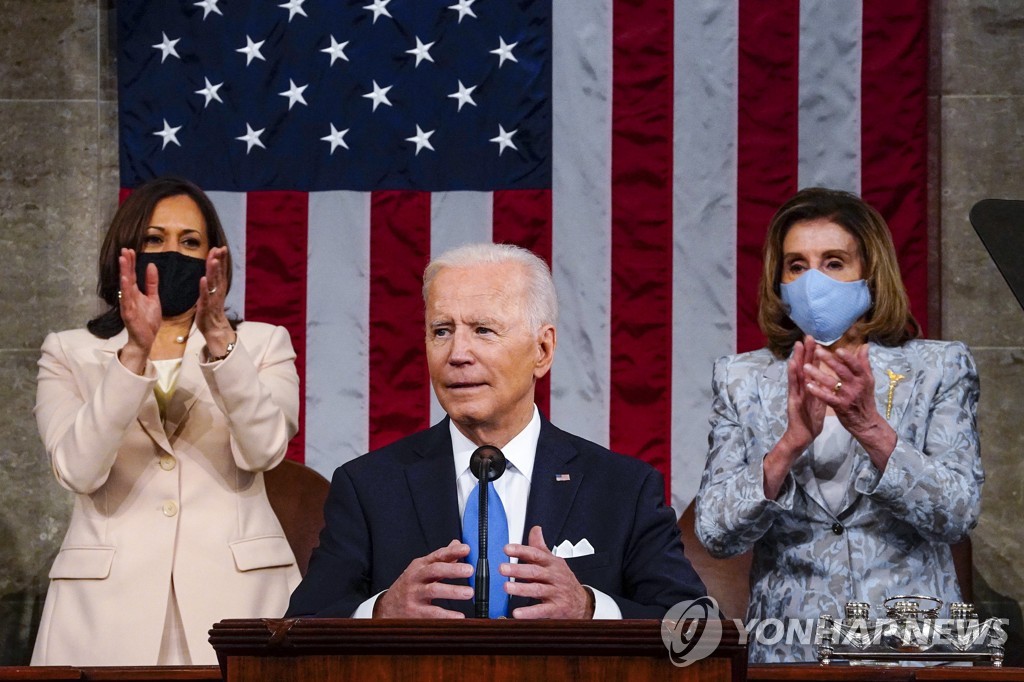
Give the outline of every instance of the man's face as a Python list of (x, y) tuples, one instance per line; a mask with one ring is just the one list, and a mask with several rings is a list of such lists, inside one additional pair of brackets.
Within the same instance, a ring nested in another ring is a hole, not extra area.
[(524, 427), (532, 417), (535, 381), (550, 369), (555, 343), (555, 331), (553, 325), (531, 330), (524, 311), (526, 275), (523, 266), (513, 263), (442, 269), (430, 285), (426, 305), (426, 352), (432, 384), (441, 405), (464, 434), (479, 445), (486, 443), (502, 447)]

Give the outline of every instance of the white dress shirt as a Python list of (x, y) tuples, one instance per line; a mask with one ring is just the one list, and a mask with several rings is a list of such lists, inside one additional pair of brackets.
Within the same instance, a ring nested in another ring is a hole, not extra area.
[[(492, 484), (502, 501), (509, 527), (509, 542), (528, 544), (528, 529), (524, 528), (532, 474), (541, 427), (540, 413), (535, 405), (532, 418), (525, 428), (502, 448), (507, 464), (505, 473)], [(469, 462), (472, 454), (478, 447), (458, 430), (454, 422), (449, 422), (456, 476), (459, 515), (462, 519), (469, 495), (478, 482), (469, 469)], [(599, 590), (586, 586), (595, 596), (594, 619), (621, 619), (621, 611), (613, 599)], [(382, 591), (361, 604), (353, 614), (354, 618), (372, 618), (373, 608)], [(546, 542), (556, 542), (555, 538), (544, 537)], [(512, 558), (511, 562), (516, 563), (518, 559)]]
[[(532, 473), (540, 431), (540, 419), (538, 410), (535, 406), (533, 417), (526, 427), (501, 449), (506, 459), (506, 469), (504, 474), (492, 483), (502, 502), (507, 517), (510, 542), (526, 544), (528, 539), (524, 527)], [(449, 423), (452, 442), (457, 484), (459, 516), (463, 518), (468, 497), (479, 482), (471, 471), (469, 465), (472, 454), (478, 447), (458, 430), (453, 421)]]

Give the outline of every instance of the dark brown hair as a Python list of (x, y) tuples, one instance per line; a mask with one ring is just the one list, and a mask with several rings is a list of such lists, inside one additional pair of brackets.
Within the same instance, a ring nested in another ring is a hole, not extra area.
[(798, 222), (822, 219), (837, 223), (855, 238), (864, 266), (864, 278), (868, 284), (873, 303), (858, 329), (867, 340), (888, 346), (898, 346), (920, 335), (920, 326), (911, 314), (908, 297), (902, 282), (897, 259), (889, 228), (880, 214), (856, 195), (848, 192), (816, 187), (801, 190), (778, 209), (770, 222), (763, 252), (763, 269), (760, 282), (758, 322), (768, 341), (768, 348), (779, 358), (787, 358), (795, 342), (804, 334), (789, 317), (780, 296), (783, 256), (783, 243), (790, 228)]
[[(175, 177), (162, 177), (148, 181), (132, 191), (115, 213), (101, 246), (99, 258), (99, 279), (96, 293), (109, 306), (107, 310), (88, 322), (87, 327), (91, 333), (100, 338), (110, 338), (121, 332), (124, 327), (120, 314), (118, 298), (120, 272), (118, 260), (122, 248), (132, 248), (138, 253), (142, 251), (146, 232), (156, 205), (163, 199), (184, 195), (192, 199), (199, 209), (205, 222), (208, 242), (210, 248), (228, 245), (226, 236), (213, 204), (205, 193), (191, 181)], [(225, 274), (228, 290), (230, 290), (232, 272), (230, 252), (225, 260)], [(233, 319), (233, 326), (238, 323)]]

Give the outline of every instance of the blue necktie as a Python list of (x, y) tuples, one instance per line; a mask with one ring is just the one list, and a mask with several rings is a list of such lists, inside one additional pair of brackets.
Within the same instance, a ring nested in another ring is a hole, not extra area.
[[(509, 540), (508, 523), (503, 505), (492, 483), (488, 488), (488, 550), (490, 581), (489, 594), (489, 618), (498, 618), (507, 616), (508, 596), (502, 587), (508, 579), (499, 573), (500, 563), (508, 562), (508, 558), (503, 549)], [(471, 492), (466, 504), (463, 520), (462, 540), (471, 547), (467, 562), (475, 568), (479, 554), (478, 534), (479, 530), (479, 483)], [(471, 587), (475, 586), (475, 571), (468, 581)]]

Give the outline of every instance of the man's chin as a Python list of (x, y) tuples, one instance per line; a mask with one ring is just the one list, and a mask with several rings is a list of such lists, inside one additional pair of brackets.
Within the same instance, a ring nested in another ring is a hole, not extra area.
[(442, 406), (453, 422), (464, 430), (470, 429), (474, 430), (487, 423), (488, 421), (486, 412), (476, 406), (461, 404), (457, 401), (453, 401), (446, 405), (442, 402)]
[(462, 409), (454, 408), (446, 411), (453, 422), (462, 427), (471, 428), (478, 426), (484, 422), (477, 413)]

